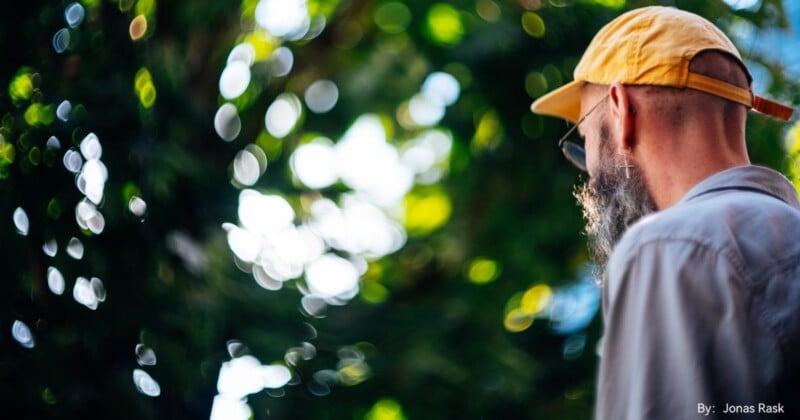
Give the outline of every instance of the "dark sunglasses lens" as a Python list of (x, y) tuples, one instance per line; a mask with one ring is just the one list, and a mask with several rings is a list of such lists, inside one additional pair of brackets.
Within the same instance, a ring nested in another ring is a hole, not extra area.
[(566, 141), (562, 144), (562, 150), (565, 156), (572, 164), (583, 172), (587, 172), (586, 161), (586, 156), (584, 148), (572, 142)]

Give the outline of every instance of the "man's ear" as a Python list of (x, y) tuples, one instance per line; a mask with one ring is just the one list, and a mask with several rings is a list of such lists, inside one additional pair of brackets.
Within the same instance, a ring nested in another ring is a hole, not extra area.
[(618, 132), (618, 138), (622, 142), (616, 146), (622, 148), (621, 152), (633, 150), (636, 144), (635, 134), (635, 109), (631, 103), (628, 89), (619, 82), (615, 82), (610, 86), (609, 95), (609, 105), (610, 115), (615, 124), (615, 128)]

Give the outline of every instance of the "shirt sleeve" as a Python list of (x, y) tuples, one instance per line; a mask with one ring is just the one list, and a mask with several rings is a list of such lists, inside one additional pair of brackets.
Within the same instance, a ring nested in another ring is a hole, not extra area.
[(603, 293), (604, 333), (598, 382), (596, 416), (597, 420), (650, 419), (685, 419), (725, 417), (726, 404), (741, 405), (758, 404), (752, 400), (757, 366), (753, 363), (748, 324), (750, 319), (743, 277), (727, 255), (696, 242), (673, 240), (648, 242), (613, 254), (607, 270), (607, 281)]

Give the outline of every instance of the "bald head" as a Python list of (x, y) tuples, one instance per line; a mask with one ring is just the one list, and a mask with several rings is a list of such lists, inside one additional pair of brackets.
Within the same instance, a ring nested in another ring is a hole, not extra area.
[[(635, 98), (638, 107), (636, 111), (657, 118), (666, 129), (678, 130), (696, 125), (707, 126), (718, 123), (724, 128), (724, 141), (744, 144), (744, 126), (748, 109), (744, 105), (704, 92), (688, 88), (679, 88), (652, 86), (630, 86), (630, 92)], [(704, 51), (695, 56), (688, 67), (691, 72), (714, 78), (748, 90), (750, 83), (749, 77), (738, 61), (726, 53), (715, 51)]]

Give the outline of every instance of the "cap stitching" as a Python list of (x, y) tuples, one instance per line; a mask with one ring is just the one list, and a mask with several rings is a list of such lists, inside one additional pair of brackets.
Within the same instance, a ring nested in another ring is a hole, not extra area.
[(649, 16), (631, 30), (635, 34), (631, 39), (630, 43), (633, 44), (634, 51), (631, 57), (628, 61), (628, 67), (626, 70), (625, 80), (632, 81), (639, 78), (638, 72), (641, 63), (642, 45), (642, 36), (645, 29), (651, 27), (655, 16)]

